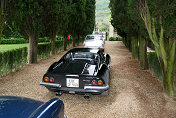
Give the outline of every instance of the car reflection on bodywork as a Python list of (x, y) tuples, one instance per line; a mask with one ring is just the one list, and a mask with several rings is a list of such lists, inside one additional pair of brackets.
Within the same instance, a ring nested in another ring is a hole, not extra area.
[(51, 91), (56, 92), (57, 95), (62, 95), (62, 93), (67, 93), (84, 94), (88, 99), (91, 94), (94, 95), (100, 94), (103, 95), (108, 95), (109, 84), (110, 70), (110, 57), (109, 55), (104, 53), (102, 49), (94, 48), (74, 48), (67, 52), (59, 61), (52, 64), (44, 76), (42, 81), (40, 84), (45, 86), (45, 87)]
[(11, 96), (0, 96), (0, 118), (66, 118), (66, 116), (64, 114), (64, 105), (62, 101), (57, 98), (54, 98), (45, 103), (46, 102), (39, 101), (32, 99), (23, 97)]

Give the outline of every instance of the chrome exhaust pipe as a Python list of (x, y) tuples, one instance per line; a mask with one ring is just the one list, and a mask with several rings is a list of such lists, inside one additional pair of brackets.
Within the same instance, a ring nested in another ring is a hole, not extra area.
[(85, 99), (89, 99), (90, 98), (90, 94), (88, 93), (87, 92), (84, 96)]
[(63, 93), (63, 91), (60, 91), (56, 93), (56, 96), (61, 96)]

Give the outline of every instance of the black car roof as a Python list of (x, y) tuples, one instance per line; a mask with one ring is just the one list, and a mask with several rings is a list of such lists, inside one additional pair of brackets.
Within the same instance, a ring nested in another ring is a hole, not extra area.
[(97, 53), (101, 50), (97, 48), (74, 48), (68, 51), (69, 52), (88, 52)]

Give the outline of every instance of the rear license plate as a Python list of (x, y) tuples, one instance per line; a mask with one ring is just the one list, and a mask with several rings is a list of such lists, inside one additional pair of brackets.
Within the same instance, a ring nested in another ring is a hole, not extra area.
[(78, 88), (79, 86), (79, 79), (69, 78), (67, 78), (66, 81), (67, 87), (73, 87)]

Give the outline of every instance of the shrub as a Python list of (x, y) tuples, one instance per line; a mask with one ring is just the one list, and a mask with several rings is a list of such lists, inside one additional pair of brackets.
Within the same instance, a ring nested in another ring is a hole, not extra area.
[(38, 50), (37, 55), (38, 53), (38, 59), (39, 59), (49, 56), (51, 51), (51, 43), (49, 42), (47, 43), (43, 43), (38, 45)]
[(72, 39), (69, 39), (67, 42), (67, 48), (73, 47), (72, 46)]
[(111, 37), (110, 36), (109, 41), (122, 41), (122, 38), (120, 37)]
[(150, 71), (156, 75), (161, 81), (162, 79), (162, 72), (160, 64), (158, 59), (157, 56), (156, 52), (149, 52), (147, 55), (148, 62)]
[(84, 37), (80, 37), (80, 39), (75, 41), (75, 43), (77, 46), (81, 44), (80, 43), (82, 44), (84, 40)]
[(60, 52), (58, 51), (62, 50), (63, 46), (63, 40), (56, 40), (55, 43), (55, 48), (56, 52)]
[(39, 38), (39, 43), (46, 42), (50, 42), (50, 40), (46, 37), (42, 38)]
[(122, 40), (125, 45), (129, 50), (131, 52), (132, 52), (131, 41), (129, 38), (123, 38), (123, 40)]
[(25, 38), (16, 38), (14, 39), (2, 39), (0, 42), (0, 44), (21, 44), (28, 43), (30, 41), (23, 39)]
[(14, 49), (16, 50), (11, 50), (4, 52), (0, 52), (0, 75), (6, 74), (14, 70), (17, 70), (18, 69), (26, 63), (27, 59), (27, 47), (22, 47), (24, 48)]
[[(49, 56), (51, 52), (51, 43), (49, 42), (45, 43), (42, 43), (38, 44), (38, 59), (41, 59)], [(62, 50), (63, 46), (63, 42), (64, 41), (58, 40), (56, 41), (55, 42), (55, 51), (58, 52), (61, 50)]]
[[(28, 42), (30, 41), (23, 38), (15, 38), (13, 39), (2, 39), (0, 42), (0, 44), (19, 44), (30, 43)], [(39, 38), (39, 43), (45, 42), (49, 42), (51, 41), (47, 38), (45, 37), (43, 38)]]

